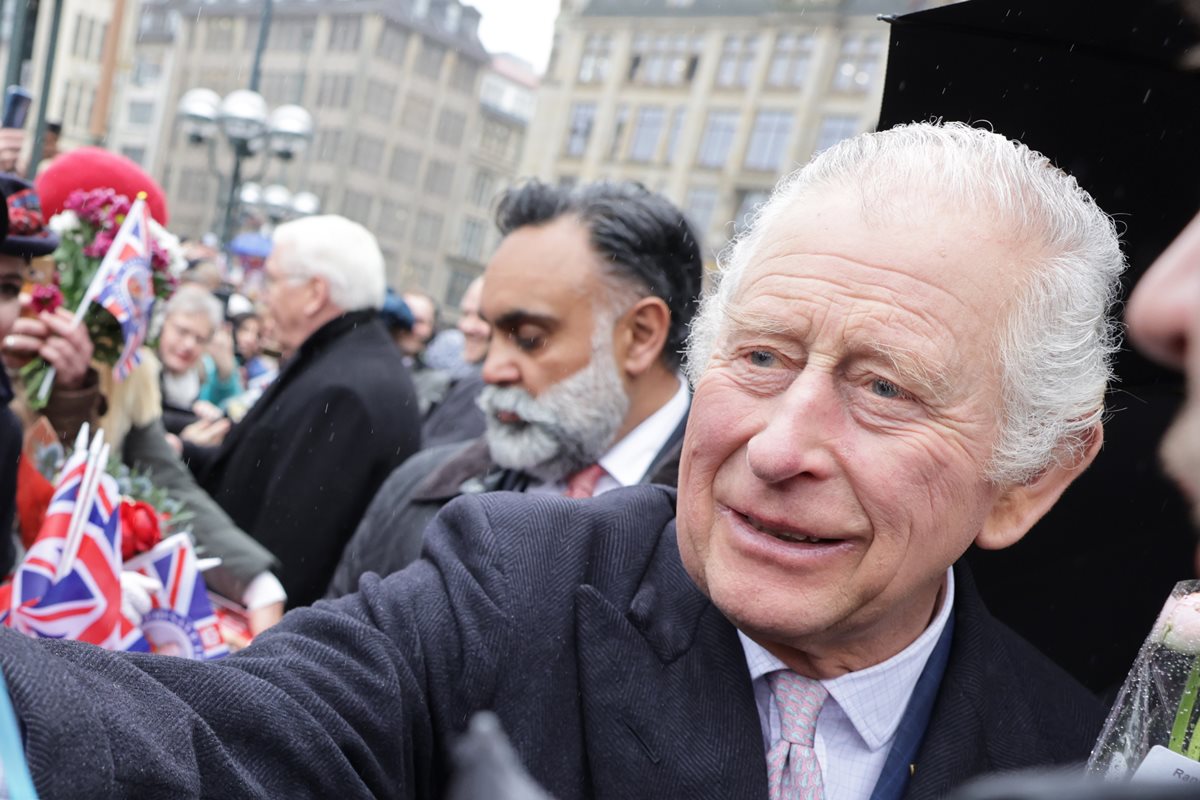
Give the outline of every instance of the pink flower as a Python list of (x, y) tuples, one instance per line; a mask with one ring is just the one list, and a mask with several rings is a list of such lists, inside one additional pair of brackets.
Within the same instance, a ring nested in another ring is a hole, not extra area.
[(33, 288), (30, 296), (32, 309), (36, 312), (48, 311), (53, 312), (63, 304), (63, 296), (57, 285), (38, 285)]

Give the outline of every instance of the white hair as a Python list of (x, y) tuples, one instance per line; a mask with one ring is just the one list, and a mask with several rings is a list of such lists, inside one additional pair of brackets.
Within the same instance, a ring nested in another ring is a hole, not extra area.
[(820, 203), (820, 192), (848, 188), (860, 198), (865, 223), (896, 218), (911, 210), (910, 198), (939, 201), (934, 209), (962, 209), (1004, 231), (1008, 241), (1033, 245), (1035, 263), (1010, 305), (996, 342), (1002, 372), (1002, 425), (987, 468), (987, 477), (998, 484), (1024, 483), (1054, 463), (1071, 463), (1086, 448), (1104, 413), (1104, 396), (1121, 334), (1110, 312), (1119, 294), (1119, 278), (1125, 267), (1115, 224), (1077, 183), (1044, 156), (991, 131), (951, 122), (906, 125), (845, 140), (815, 157), (809, 164), (782, 180), (745, 230), (721, 254), (715, 290), (706, 296), (691, 327), (686, 366), (694, 383), (706, 368), (746, 266), (761, 248), (766, 231), (779, 221), (804, 213), (804, 203)]
[(322, 278), (328, 283), (331, 303), (346, 311), (383, 307), (386, 285), (383, 257), (375, 237), (364, 227), (341, 216), (323, 215), (306, 217), (281, 224), (275, 229), (273, 241), (283, 272), (289, 276)]
[(178, 288), (167, 301), (163, 309), (163, 318), (176, 314), (202, 314), (209, 318), (213, 331), (217, 330), (222, 324), (224, 320), (224, 311), (221, 301), (206, 288), (198, 284), (190, 283), (185, 283)]

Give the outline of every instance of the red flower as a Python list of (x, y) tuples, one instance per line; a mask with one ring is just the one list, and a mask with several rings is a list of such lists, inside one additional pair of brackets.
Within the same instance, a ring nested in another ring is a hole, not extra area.
[(44, 311), (53, 312), (62, 306), (64, 298), (58, 285), (37, 285), (33, 287), (30, 296), (30, 304), (33, 311), (39, 313)]
[(138, 554), (148, 551), (161, 541), (162, 537), (158, 515), (152, 505), (142, 501), (132, 501), (126, 498), (120, 504), (120, 517), (122, 528), (122, 560), (127, 560)]

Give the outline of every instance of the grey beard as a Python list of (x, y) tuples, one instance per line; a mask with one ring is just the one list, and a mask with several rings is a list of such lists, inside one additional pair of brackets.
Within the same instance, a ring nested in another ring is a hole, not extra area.
[[(549, 484), (597, 461), (609, 447), (627, 412), (630, 403), (620, 379), (610, 345), (595, 350), (589, 363), (574, 374), (553, 385), (536, 397), (517, 387), (485, 386), (477, 402), (486, 416), (486, 436), (492, 460), (502, 467), (519, 470)], [(515, 413), (525, 424), (505, 424), (495, 418), (500, 411)]]

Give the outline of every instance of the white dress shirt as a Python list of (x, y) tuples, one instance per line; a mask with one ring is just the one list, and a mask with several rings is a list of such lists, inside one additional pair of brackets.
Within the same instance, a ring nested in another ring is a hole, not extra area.
[[(680, 387), (671, 399), (610, 448), (597, 462), (606, 471), (597, 483), (592, 496), (597, 496), (613, 489), (635, 485), (643, 479), (669, 438), (687, 414), (690, 401), (690, 392), (686, 381), (677, 376)], [(531, 482), (526, 491), (532, 493), (564, 493), (566, 489), (565, 479), (551, 483), (541, 483)]]
[[(821, 768), (826, 800), (868, 800), (881, 774), (900, 722), (915, 686), (947, 623), (954, 600), (954, 582), (952, 570), (948, 570), (945, 594), (938, 612), (926, 630), (904, 650), (885, 661), (865, 669), (821, 682), (829, 694), (817, 718), (814, 749)], [(782, 738), (780, 714), (766, 676), (787, 666), (764, 648), (739, 631), (751, 676), (763, 734), (764, 746), (767, 752)]]

